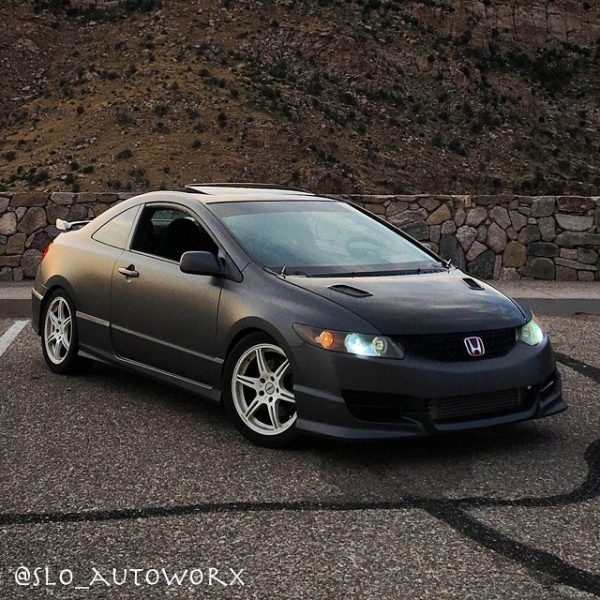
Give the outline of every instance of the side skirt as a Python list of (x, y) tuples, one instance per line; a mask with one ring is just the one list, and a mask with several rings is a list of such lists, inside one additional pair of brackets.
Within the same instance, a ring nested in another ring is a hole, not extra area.
[(196, 381), (130, 360), (126, 359), (104, 352), (92, 351), (89, 349), (80, 348), (79, 354), (83, 357), (95, 360), (111, 366), (116, 366), (132, 372), (138, 373), (174, 387), (186, 390), (202, 397), (216, 404), (221, 403), (221, 390)]

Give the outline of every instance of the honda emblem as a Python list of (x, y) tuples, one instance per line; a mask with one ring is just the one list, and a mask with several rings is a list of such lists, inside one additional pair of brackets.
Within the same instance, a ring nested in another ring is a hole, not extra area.
[(479, 357), (485, 355), (485, 349), (483, 341), (480, 337), (474, 336), (472, 337), (468, 337), (464, 339), (465, 346), (469, 355), (472, 357)]

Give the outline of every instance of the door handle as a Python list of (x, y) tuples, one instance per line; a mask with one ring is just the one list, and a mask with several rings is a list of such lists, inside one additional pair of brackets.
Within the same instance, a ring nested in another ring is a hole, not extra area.
[(135, 270), (135, 266), (130, 264), (127, 268), (123, 267), (118, 268), (118, 272), (128, 278), (135, 278), (139, 277), (139, 272)]

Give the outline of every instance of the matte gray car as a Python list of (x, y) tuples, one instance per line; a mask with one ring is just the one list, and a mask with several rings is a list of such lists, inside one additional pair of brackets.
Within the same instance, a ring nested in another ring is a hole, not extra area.
[(530, 312), (485, 283), (469, 277), (405, 234), (359, 207), (302, 191), (263, 186), (196, 185), (183, 192), (150, 192), (117, 204), (89, 223), (56, 223), (63, 231), (46, 250), (33, 288), (33, 326), (41, 336), (43, 354), (51, 370), (67, 374), (93, 360), (107, 362), (186, 389), (224, 405), (241, 432), (256, 443), (277, 447), (292, 443), (300, 432), (347, 439), (398, 438), (485, 427), (552, 415), (566, 409), (549, 339)]

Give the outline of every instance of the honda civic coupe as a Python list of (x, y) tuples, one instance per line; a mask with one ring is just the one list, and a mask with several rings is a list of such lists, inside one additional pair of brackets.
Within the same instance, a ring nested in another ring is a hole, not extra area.
[(281, 448), (305, 434), (347, 439), (392, 439), (487, 427), (550, 416), (566, 408), (549, 338), (533, 315), (490, 285), (468, 276), (387, 222), (350, 203), (297, 190), (241, 185), (189, 185), (184, 192), (151, 192), (120, 202), (90, 222), (56, 222), (61, 233), (45, 251), (33, 288), (33, 326), (41, 337), (43, 356), (52, 372), (67, 374), (89, 361), (103, 361), (193, 392), (225, 407), (238, 429), (254, 443)]

